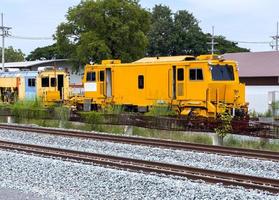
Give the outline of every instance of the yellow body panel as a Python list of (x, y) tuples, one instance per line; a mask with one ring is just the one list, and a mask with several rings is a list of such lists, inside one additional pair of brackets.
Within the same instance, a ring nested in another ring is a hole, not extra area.
[[(216, 56), (207, 55), (199, 57), (195, 60), (184, 61), (185, 56), (165, 58), (156, 62), (156, 58), (144, 58), (137, 62), (131, 63), (120, 64), (120, 62), (105, 61), (100, 64), (90, 65), (86, 65), (83, 81), (85, 89), (85, 99), (92, 99), (92, 103), (103, 106), (107, 104), (128, 105), (142, 107), (149, 107), (158, 104), (168, 104), (179, 109), (182, 114), (188, 114), (192, 111), (198, 115), (214, 117), (219, 113), (224, 111), (224, 105), (229, 109), (239, 109), (246, 105), (245, 98), (245, 86), (239, 83), (238, 70), (235, 61), (218, 60)], [(212, 75), (212, 67), (223, 67), (218, 69), (222, 70), (226, 67), (230, 68), (231, 72), (234, 76), (234, 80), (213, 80)], [(198, 73), (202, 73), (202, 81), (199, 77)]]
[[(37, 80), (37, 96), (43, 100), (45, 102), (58, 102), (64, 100), (68, 100), (69, 98), (69, 75), (65, 72), (61, 70), (46, 70), (48, 71), (43, 71), (39, 73)], [(58, 76), (62, 76), (63, 78), (63, 86), (60, 90), (58, 87), (59, 83)], [(42, 81), (43, 78), (48, 78), (49, 82), (48, 86), (43, 86)], [(51, 80), (53, 79), (57, 80), (55, 84), (50, 83), (52, 82)]]

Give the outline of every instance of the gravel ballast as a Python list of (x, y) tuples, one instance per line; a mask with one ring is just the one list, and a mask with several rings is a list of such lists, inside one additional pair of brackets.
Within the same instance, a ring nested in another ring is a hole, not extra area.
[(5, 190), (18, 191), (18, 193), (31, 194), (39, 199), (257, 199), (261, 200), (270, 199), (277, 199), (278, 196), (260, 191), (252, 190), (247, 190), (240, 187), (236, 188), (225, 188), (219, 184), (208, 184), (201, 182), (195, 182), (182, 178), (166, 176), (161, 176), (154, 174), (146, 174), (119, 170), (73, 162), (22, 154), (22, 153), (4, 151), (0, 150), (0, 190)]
[(99, 141), (70, 137), (49, 135), (26, 132), (1, 129), (0, 132), (0, 140), (6, 140), (16, 142), (41, 145), (62, 148), (104, 154), (140, 159), (144, 159), (152, 161), (156, 161), (196, 167), (235, 173), (240, 173), (244, 174), (279, 179), (279, 162), (244, 158), (243, 157), (227, 156), (180, 150), (166, 149), (136, 145), (123, 144), (103, 141)]

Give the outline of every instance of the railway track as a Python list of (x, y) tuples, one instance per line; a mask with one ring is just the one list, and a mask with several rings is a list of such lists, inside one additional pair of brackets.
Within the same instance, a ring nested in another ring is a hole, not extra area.
[(207, 145), (194, 143), (180, 142), (176, 141), (164, 140), (147, 138), (143, 138), (123, 136), (118, 136), (114, 135), (93, 133), (76, 131), (68, 130), (63, 130), (42, 128), (36, 127), (22, 126), (6, 124), (0, 124), (0, 129), (5, 129), (23, 131), (34, 132), (44, 134), (48, 134), (64, 136), (81, 138), (99, 140), (124, 143), (130, 144), (145, 145), (149, 146), (158, 147), (177, 149), (192, 151), (212, 153), (224, 155), (236, 156), (240, 156), (249, 158), (264, 159), (279, 161), (279, 153), (277, 152), (259, 150), (249, 149), (237, 148), (218, 146)]
[(274, 193), (279, 193), (279, 180), (267, 178), (251, 176), (239, 174), (216, 171), (171, 164), (127, 158), (84, 152), (62, 149), (42, 146), (34, 145), (3, 141), (0, 141), (0, 149), (9, 150), (14, 150), (18, 152), (24, 152), (29, 154), (42, 155), (47, 157), (51, 157), (60, 158), (73, 161), (89, 163), (115, 167), (121, 169), (136, 171), (153, 172), (161, 174), (172, 175), (184, 177), (194, 180), (203, 180), (209, 183), (221, 183), (227, 186), (242, 186), (246, 188), (253, 189), (257, 189), (267, 191)]

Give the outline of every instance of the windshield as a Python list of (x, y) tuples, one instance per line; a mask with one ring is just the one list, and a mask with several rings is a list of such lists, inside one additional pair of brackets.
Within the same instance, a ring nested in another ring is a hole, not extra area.
[(219, 81), (226, 80), (226, 81), (230, 80), (234, 80), (234, 74), (233, 67), (230, 65), (215, 65), (211, 66), (211, 68), (212, 80)]

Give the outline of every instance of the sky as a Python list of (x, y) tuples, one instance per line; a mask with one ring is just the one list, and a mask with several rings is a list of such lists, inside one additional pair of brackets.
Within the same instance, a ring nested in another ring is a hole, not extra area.
[[(272, 38), (269, 36), (276, 35), (276, 24), (279, 19), (279, 11), (278, 13), (279, 4), (279, 0), (189, 0), (139, 0), (142, 8), (151, 9), (157, 4), (161, 4), (169, 6), (173, 12), (180, 10), (186, 10), (192, 13), (198, 19), (199, 24), (203, 31), (211, 33), (212, 25), (215, 29), (215, 34), (225, 36), (228, 40), (250, 42), (271, 42)], [(69, 8), (78, 4), (81, 0), (0, 0), (0, 12), (4, 13), (4, 25), (12, 28), (10, 32), (13, 36), (30, 37), (40, 37), (51, 38), (55, 32), (57, 27), (61, 22), (66, 21), (65, 16)], [(34, 48), (46, 46), (54, 43), (53, 39), (47, 40), (27, 40), (12, 38), (6, 38), (5, 42), (5, 46), (12, 46), (17, 49), (21, 49), (27, 56)], [(252, 51), (268, 51), (272, 50), (269, 44), (261, 44), (239, 43), (239, 46), (248, 48)]]

